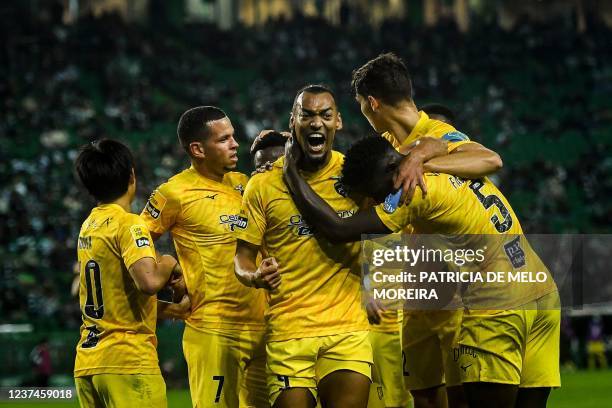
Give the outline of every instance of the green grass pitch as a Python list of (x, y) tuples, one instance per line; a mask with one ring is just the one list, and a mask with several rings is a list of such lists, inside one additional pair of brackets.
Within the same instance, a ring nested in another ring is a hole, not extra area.
[[(549, 408), (600, 408), (608, 406), (612, 400), (612, 370), (606, 371), (580, 371), (572, 373), (562, 373), (562, 388), (552, 392), (548, 405)], [(31, 408), (71, 408), (78, 407), (78, 401), (66, 402), (5, 402), (0, 402), (0, 407)], [(187, 390), (168, 390), (168, 406), (171, 408), (187, 408), (191, 406), (190, 398)]]

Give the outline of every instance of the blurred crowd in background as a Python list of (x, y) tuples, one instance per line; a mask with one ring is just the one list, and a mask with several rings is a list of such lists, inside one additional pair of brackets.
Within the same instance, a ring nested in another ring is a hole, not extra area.
[(500, 154), (506, 165), (494, 179), (509, 199), (528, 233), (611, 233), (612, 155), (612, 73), (611, 30), (601, 23), (591, 22), (583, 32), (576, 31), (567, 20), (540, 22), (521, 20), (510, 30), (502, 30), (493, 22), (473, 21), (469, 31), (463, 34), (451, 21), (441, 21), (433, 28), (398, 20), (386, 22), (375, 28), (366, 24), (334, 25), (315, 17), (294, 16), (291, 21), (277, 20), (256, 28), (237, 26), (227, 32), (207, 23), (173, 24), (163, 20), (129, 25), (116, 14), (84, 17), (65, 25), (60, 8), (41, 8), (36, 12), (4, 8), (0, 30), (2, 41), (0, 155), (0, 323), (33, 322), (43, 328), (77, 328), (80, 324), (78, 305), (68, 290), (74, 275), (75, 245), (81, 222), (94, 204), (73, 179), (72, 164), (80, 145), (105, 136), (128, 142), (137, 159), (138, 196), (133, 210), (139, 212), (153, 188), (190, 164), (178, 145), (175, 128), (181, 113), (190, 107), (203, 104), (221, 106), (232, 119), (240, 146), (239, 170), (250, 174), (251, 162), (248, 152), (251, 140), (264, 128), (286, 129), (295, 92), (306, 83), (326, 83), (335, 90), (345, 128), (336, 135), (336, 147), (342, 151), (354, 141), (373, 132), (359, 111), (350, 88), (351, 71), (383, 51), (394, 51), (403, 58), (413, 74), (416, 105), (435, 102), (450, 106), (458, 116), (457, 128)]

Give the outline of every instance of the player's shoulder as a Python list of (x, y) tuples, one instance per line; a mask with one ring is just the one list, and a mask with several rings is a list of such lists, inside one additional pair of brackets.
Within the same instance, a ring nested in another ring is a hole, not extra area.
[(462, 132), (458, 130), (453, 126), (444, 122), (434, 119), (429, 119), (428, 124), (429, 129), (426, 134), (435, 136), (440, 138), (449, 142), (457, 142), (468, 141), (470, 140), (468, 136)]
[(182, 171), (171, 177), (166, 181), (162, 183), (155, 189), (155, 193), (160, 193), (166, 198), (174, 197), (175, 196), (180, 197), (185, 188), (193, 184), (194, 174), (193, 168), (189, 168)]
[(224, 175), (223, 180), (223, 184), (229, 186), (243, 195), (243, 193), (249, 181), (249, 177), (245, 174), (240, 172), (229, 172)]
[(224, 175), (224, 181), (226, 181), (229, 183), (241, 183), (245, 184), (248, 182), (249, 178), (247, 175), (241, 172), (233, 171), (229, 172)]
[(248, 180), (247, 189), (251, 191), (257, 189), (255, 190), (260, 190), (264, 189), (268, 186), (278, 184), (280, 180), (282, 183), (282, 164), (280, 167), (274, 166), (270, 169), (260, 173), (255, 174)]

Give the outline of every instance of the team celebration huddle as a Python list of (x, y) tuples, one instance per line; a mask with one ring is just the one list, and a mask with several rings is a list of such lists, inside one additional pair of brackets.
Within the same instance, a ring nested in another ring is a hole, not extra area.
[[(358, 140), (344, 155), (332, 149), (337, 131), (340, 138), (343, 122), (333, 89), (316, 83), (297, 90), (288, 119), (288, 130), (264, 130), (250, 146), (256, 170), (250, 178), (236, 171), (238, 146), (231, 120), (220, 107), (196, 106), (184, 111), (177, 124), (178, 140), (192, 165), (157, 187), (138, 216), (131, 208), (137, 186), (133, 155), (123, 143), (105, 138), (82, 147), (75, 164), (77, 178), (98, 203), (82, 225), (78, 239), (82, 323), (74, 373), (80, 407), (167, 407), (166, 388), (157, 357), (156, 321), (159, 317), (185, 320), (182, 343), (193, 407), (343, 407), (452, 407), (545, 407), (551, 389), (560, 387), (559, 358), (560, 324), (559, 294), (552, 278), (537, 286), (506, 282), (467, 284), (447, 297), (454, 306), (431, 309), (385, 307), (366, 290), (369, 273), (363, 262), (365, 234), (417, 236), (495, 236), (504, 255), (488, 255), (482, 270), (526, 271), (547, 269), (524, 237), (520, 221), (501, 191), (487, 178), (502, 167), (500, 156), (453, 127), (454, 113), (442, 105), (419, 106), (414, 100), (410, 75), (403, 61), (391, 53), (379, 55), (353, 71), (351, 88), (364, 116), (378, 135)], [(160, 254), (155, 249), (155, 240), (169, 232), (176, 254)], [(487, 299), (486, 307), (476, 299)]]

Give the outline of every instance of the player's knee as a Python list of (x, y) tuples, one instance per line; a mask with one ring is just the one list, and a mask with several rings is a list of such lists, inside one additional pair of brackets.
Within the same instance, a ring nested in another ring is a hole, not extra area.
[(370, 379), (364, 375), (359, 373), (347, 370), (340, 370), (330, 374), (323, 378), (319, 384), (319, 390), (322, 401), (325, 401), (325, 406), (331, 408), (366, 408), (368, 400), (370, 384)]

